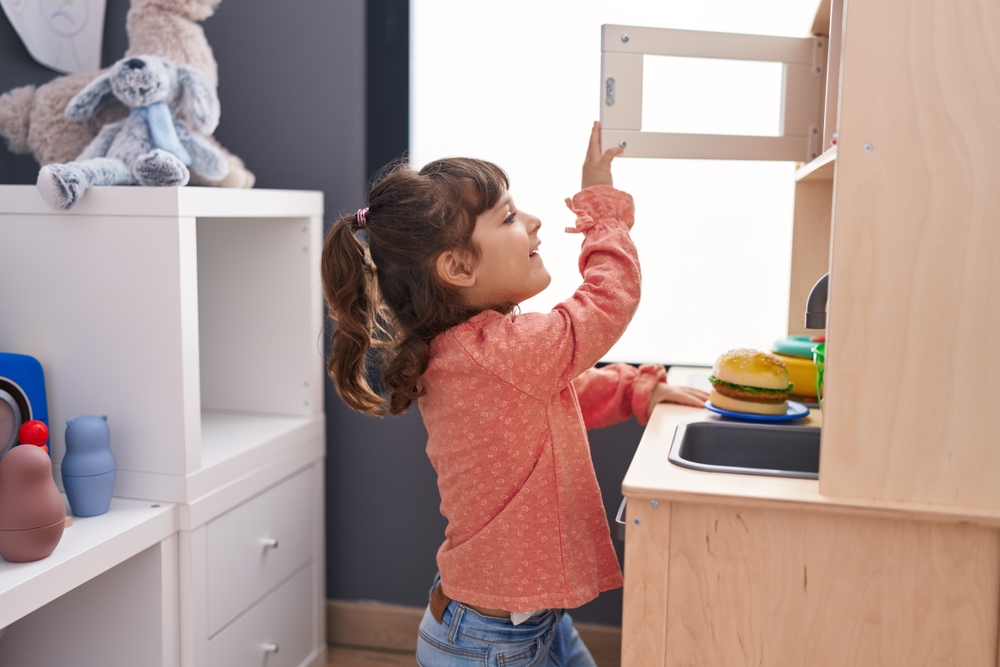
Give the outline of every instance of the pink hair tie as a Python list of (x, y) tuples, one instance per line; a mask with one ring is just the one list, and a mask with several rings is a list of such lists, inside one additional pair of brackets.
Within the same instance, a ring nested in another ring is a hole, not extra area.
[(366, 218), (369, 208), (365, 207), (356, 211), (356, 216), (358, 223), (359, 229), (366, 229)]

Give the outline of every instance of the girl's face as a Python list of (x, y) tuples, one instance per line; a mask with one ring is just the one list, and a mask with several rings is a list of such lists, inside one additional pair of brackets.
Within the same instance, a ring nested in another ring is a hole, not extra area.
[(487, 307), (508, 302), (519, 303), (542, 292), (551, 283), (551, 278), (538, 251), (541, 240), (537, 237), (542, 222), (536, 217), (516, 208), (509, 192), (505, 192), (495, 207), (478, 217), (472, 239), (480, 250), (481, 257), (473, 272), (476, 282), (466, 293), (466, 299), (472, 305)]

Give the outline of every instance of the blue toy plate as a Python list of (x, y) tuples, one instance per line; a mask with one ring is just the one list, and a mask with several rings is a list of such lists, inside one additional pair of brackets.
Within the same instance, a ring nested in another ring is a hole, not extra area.
[(766, 422), (771, 423), (792, 421), (809, 415), (810, 409), (805, 405), (801, 403), (793, 401), (788, 401), (788, 408), (786, 413), (782, 415), (766, 415), (736, 412), (722, 409), (716, 406), (709, 401), (705, 401), (705, 408), (722, 416), (742, 421), (757, 422)]

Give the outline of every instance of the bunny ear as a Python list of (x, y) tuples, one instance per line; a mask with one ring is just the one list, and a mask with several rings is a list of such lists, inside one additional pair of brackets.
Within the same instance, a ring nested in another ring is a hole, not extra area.
[(90, 118), (101, 106), (112, 98), (111, 73), (107, 71), (92, 81), (72, 98), (67, 105), (65, 115), (68, 119), (79, 122)]
[(177, 69), (178, 73), (178, 79), (183, 91), (183, 108), (188, 119), (195, 130), (204, 134), (212, 134), (217, 126), (220, 118), (220, 103), (215, 88), (201, 71), (186, 65), (179, 65)]

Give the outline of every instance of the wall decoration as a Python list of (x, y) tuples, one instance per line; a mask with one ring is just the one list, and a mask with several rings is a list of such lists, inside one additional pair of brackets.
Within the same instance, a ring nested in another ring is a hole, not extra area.
[(100, 66), (106, 0), (0, 0), (0, 5), (32, 57), (41, 64), (62, 73), (71, 73), (99, 70)]

